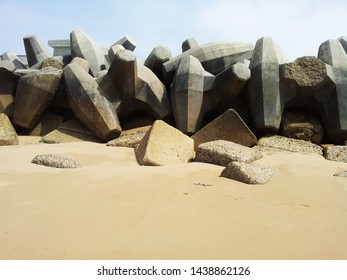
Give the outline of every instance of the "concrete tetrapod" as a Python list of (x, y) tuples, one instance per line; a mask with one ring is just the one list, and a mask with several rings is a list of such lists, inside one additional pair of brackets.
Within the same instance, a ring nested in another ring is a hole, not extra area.
[(29, 68), (30, 67), (38, 63), (51, 56), (46, 47), (42, 44), (37, 35), (28, 35), (23, 38), (28, 64)]
[(250, 65), (251, 75), (248, 89), (248, 97), (250, 109), (253, 119), (256, 131), (261, 134), (269, 132), (276, 134), (280, 126), (281, 118), (285, 102), (282, 99), (280, 93), (280, 72), (279, 65), (287, 62), (288, 61), (270, 37), (263, 37), (257, 41), (254, 49)]
[(18, 84), (14, 101), (13, 114), (13, 123), (22, 127), (31, 129), (33, 128), (50, 104), (58, 88), (62, 75), (62, 71), (52, 67), (46, 67), (41, 70), (26, 75), (20, 78)]
[(100, 89), (98, 84), (93, 77), (87, 73), (77, 63), (67, 65), (64, 69), (64, 74), (69, 103), (76, 117), (85, 125), (97, 136), (103, 141), (106, 142), (119, 136), (121, 132), (120, 124), (115, 109), (109, 101), (100, 93)]
[(318, 57), (327, 64), (327, 70), (329, 78), (335, 83), (330, 93), (319, 92), (314, 96), (321, 106), (321, 117), (326, 131), (332, 140), (339, 142), (347, 141), (347, 56), (342, 46), (338, 40), (329, 40), (322, 43), (319, 48)]
[(195, 133), (201, 126), (204, 113), (203, 103), (204, 101), (204, 70), (199, 60), (192, 56), (190, 55), (182, 57), (182, 58), (174, 78), (172, 85), (171, 96), (171, 100), (176, 126), (179, 130), (185, 133)]
[(80, 30), (73, 30), (70, 35), (71, 53), (72, 57), (79, 57), (83, 58), (88, 61), (90, 65), (90, 69), (93, 76), (96, 77), (98, 72), (106, 69), (106, 63), (104, 54), (103, 49), (92, 40), (84, 31)]
[(252, 55), (253, 49), (253, 45), (246, 43), (208, 43), (188, 50), (181, 54), (171, 59), (163, 64), (163, 70), (164, 76), (166, 81), (171, 81), (180, 62), (181, 58), (187, 55), (191, 55), (197, 58), (201, 63), (204, 69), (215, 76), (237, 62), (243, 59), (250, 59)]

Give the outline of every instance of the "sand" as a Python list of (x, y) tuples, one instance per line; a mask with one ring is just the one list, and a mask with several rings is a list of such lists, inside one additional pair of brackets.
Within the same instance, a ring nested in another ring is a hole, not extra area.
[[(19, 146), (0, 146), (0, 259), (302, 259), (347, 259), (347, 178), (332, 176), (339, 171), (347, 170), (347, 163), (328, 161), (321, 156), (287, 152), (267, 153), (257, 162), (276, 166), (278, 170), (269, 183), (262, 185), (247, 185), (219, 176), (224, 167), (201, 163), (182, 164), (160, 167), (138, 166), (132, 148), (108, 147), (104, 144), (85, 142), (58, 144), (29, 144), (37, 142), (38, 138), (21, 137)], [(83, 167), (75, 169), (58, 169), (32, 164), (31, 161), (37, 154), (54, 153), (74, 157)]]

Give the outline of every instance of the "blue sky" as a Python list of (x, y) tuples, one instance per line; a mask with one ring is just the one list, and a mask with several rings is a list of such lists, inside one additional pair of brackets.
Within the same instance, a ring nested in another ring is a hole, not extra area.
[(328, 39), (335, 39), (343, 35), (347, 35), (347, 0), (293, 0), (289, 1), (271, 0), (165, 0), (114, 0), (84, 1), (62, 0), (58, 1), (20, 0), (0, 0), (0, 54), (6, 51), (13, 51), (19, 54), (25, 54), (22, 39), (27, 34), (37, 34), (46, 45), (49, 39), (64, 39), (69, 38), (70, 32), (75, 29), (82, 29), (100, 45), (108, 46), (117, 41), (125, 35), (131, 36), (137, 44), (135, 52), (140, 59), (145, 59), (154, 46), (161, 44), (169, 47), (174, 55), (178, 55), (181, 51), (181, 42), (190, 37), (195, 37), (200, 43), (217, 42), (242, 42), (255, 43), (261, 36), (271, 36), (290, 60), (305, 55), (317, 55), (319, 44)]

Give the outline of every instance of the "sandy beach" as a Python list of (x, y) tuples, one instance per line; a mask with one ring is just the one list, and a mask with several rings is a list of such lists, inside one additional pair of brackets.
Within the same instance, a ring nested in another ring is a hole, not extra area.
[[(85, 142), (59, 144), (27, 143), (39, 140), (32, 137), (20, 137), (21, 144), (17, 146), (0, 146), (0, 259), (334, 259), (347, 259), (347, 178), (332, 176), (338, 172), (347, 170), (347, 163), (329, 161), (318, 155), (286, 152), (264, 153), (264, 157), (256, 162), (275, 166), (277, 171), (268, 184), (262, 185), (248, 185), (219, 176), (224, 167), (202, 163), (192, 163), (158, 167), (138, 166), (133, 149), (108, 147), (104, 144)], [(82, 167), (75, 169), (58, 169), (32, 164), (31, 160), (37, 155), (51, 153), (70, 156), (78, 160)]]

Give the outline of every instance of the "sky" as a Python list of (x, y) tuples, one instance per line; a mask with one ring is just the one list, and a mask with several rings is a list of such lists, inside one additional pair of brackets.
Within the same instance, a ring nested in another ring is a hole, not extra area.
[(19, 54), (25, 54), (23, 43), (23, 37), (30, 34), (36, 34), (53, 54), (53, 49), (47, 45), (47, 40), (68, 39), (73, 29), (83, 29), (96, 43), (108, 47), (126, 35), (130, 36), (136, 43), (135, 53), (139, 59), (145, 59), (154, 47), (158, 45), (163, 45), (170, 48), (174, 56), (181, 54), (181, 44), (185, 39), (193, 37), (200, 43), (219, 42), (242, 42), (255, 44), (258, 39), (264, 36), (270, 36), (281, 49), (290, 61), (305, 55), (317, 55), (320, 44), (329, 39), (334, 39), (347, 34), (347, 0), (341, 0), (225, 0), (100, 0), (96, 1), (62, 0), (57, 1), (23, 0), (0, 0), (0, 54), (6, 51), (13, 51)]

